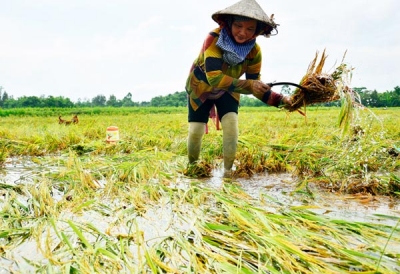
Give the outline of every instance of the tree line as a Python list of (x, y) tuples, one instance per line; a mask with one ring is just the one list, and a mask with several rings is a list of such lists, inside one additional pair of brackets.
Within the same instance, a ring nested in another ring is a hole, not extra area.
[[(184, 91), (172, 93), (165, 96), (158, 96), (153, 98), (149, 101), (137, 102), (133, 101), (133, 95), (129, 92), (123, 99), (117, 99), (115, 95), (109, 95), (108, 99), (105, 95), (98, 95), (92, 98), (83, 101), (73, 102), (68, 98), (61, 96), (39, 96), (23, 96), (18, 98), (14, 98), (6, 92), (4, 88), (0, 86), (0, 107), (5, 109), (14, 108), (22, 108), (29, 107), (33, 108), (50, 107), (64, 108), (85, 107), (172, 107), (179, 107), (187, 105), (187, 93)], [(371, 107), (400, 107), (400, 87), (396, 86), (392, 91), (378, 92), (375, 90), (369, 90), (364, 87), (356, 87), (352, 89), (358, 93), (364, 106)], [(255, 107), (262, 106), (266, 106), (263, 102), (251, 96), (242, 96), (240, 104), (243, 106)], [(282, 86), (281, 92), (285, 94), (291, 94), (292, 92), (289, 86)], [(326, 106), (340, 106), (340, 101), (326, 103), (320, 104)]]

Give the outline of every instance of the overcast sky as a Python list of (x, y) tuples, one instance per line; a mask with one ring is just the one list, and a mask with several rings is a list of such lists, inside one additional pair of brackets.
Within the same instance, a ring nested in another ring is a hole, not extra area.
[[(207, 33), (218, 25), (211, 19), (211, 14), (234, 4), (235, 0), (59, 0), (0, 0), (0, 86), (16, 99), (22, 96), (64, 96), (74, 101), (91, 99), (97, 95), (109, 96), (113, 94), (120, 100), (130, 92), (135, 102), (149, 101), (156, 96), (161, 96), (184, 90), (187, 74), (192, 62), (197, 55)], [(272, 14), (279, 25), (279, 34), (270, 38), (259, 37), (257, 41), (263, 49), (262, 80), (266, 82), (283, 81), (300, 82), (316, 52), (326, 50), (328, 57), (325, 67), (326, 72), (330, 72), (341, 60), (347, 50), (345, 62), (354, 68), (351, 86), (380, 91), (393, 90), (395, 86), (400, 86), (400, 0), (302, 0), (257, 0), (268, 15)]]

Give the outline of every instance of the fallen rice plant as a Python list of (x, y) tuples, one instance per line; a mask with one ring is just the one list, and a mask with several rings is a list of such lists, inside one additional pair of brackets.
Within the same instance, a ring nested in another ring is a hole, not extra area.
[[(398, 273), (400, 268), (399, 253), (399, 218), (397, 213), (378, 215), (379, 220), (390, 220), (391, 225), (378, 222), (361, 222), (342, 217), (334, 218), (315, 212), (316, 206), (312, 204), (313, 195), (305, 202), (300, 188), (323, 182), (327, 184), (326, 189), (338, 191), (343, 182), (343, 191), (369, 190), (399, 196), (398, 159), (395, 148), (399, 147), (397, 120), (380, 135), (376, 135), (382, 128), (376, 123), (356, 121), (362, 131), (341, 137), (341, 132), (334, 125), (340, 109), (318, 110), (309, 107), (307, 126), (302, 121), (302, 117), (295, 117), (282, 121), (281, 113), (269, 110), (241, 112), (241, 130), (237, 166), (241, 179), (265, 172), (272, 173), (286, 170), (302, 177), (300, 185), (289, 195), (298, 202), (296, 207), (285, 200), (273, 199), (264, 192), (264, 188), (257, 189), (260, 198), (256, 199), (241, 189), (238, 181), (213, 179), (218, 186), (208, 188), (204, 181), (183, 176), (182, 171), (187, 159), (185, 148), (186, 114), (170, 115), (168, 124), (163, 124), (165, 116), (152, 117), (150, 125), (145, 122), (132, 125), (132, 121), (147, 121), (137, 116), (91, 118), (92, 128), (84, 126), (86, 117), (82, 116), (79, 126), (71, 129), (48, 126), (40, 129), (61, 135), (50, 138), (50, 133), (38, 132), (13, 120), (2, 132), (12, 140), (6, 147), (8, 155), (48, 153), (52, 156), (33, 158), (35, 166), (21, 167), (24, 173), (20, 176), (0, 182), (0, 272), (99, 273), (336, 273), (364, 272), (369, 273)], [(204, 145), (203, 160), (209, 174), (221, 158), (220, 133), (209, 131), (210, 146)], [(122, 140), (116, 145), (108, 146), (101, 140), (103, 131), (115, 118), (120, 124)], [(364, 194), (366, 202), (376, 196)], [(276, 182), (284, 192), (285, 184)], [(19, 168), (20, 161), (15, 161), (15, 169)]]
[[(394, 231), (399, 231), (398, 227), (377, 226), (366, 224), (326, 218), (315, 214), (306, 207), (281, 208), (281, 213), (273, 213), (267, 209), (274, 203), (268, 199), (264, 205), (250, 204), (248, 196), (233, 184), (225, 184), (222, 192), (216, 193), (212, 190), (202, 189), (210, 193), (209, 197), (215, 199), (215, 206), (208, 204), (206, 216), (197, 210), (192, 214), (196, 221), (190, 230), (165, 239), (155, 247), (158, 255), (152, 262), (161, 269), (166, 270), (163, 266), (166, 262), (170, 262), (169, 268), (173, 272), (196, 270), (212, 273), (230, 272), (253, 273), (340, 273), (350, 271), (396, 273), (396, 261), (390, 262), (394, 249), (387, 249), (387, 238), (400, 240)], [(386, 258), (386, 264), (381, 263), (380, 258)], [(371, 241), (378, 243), (374, 245), (366, 245)]]

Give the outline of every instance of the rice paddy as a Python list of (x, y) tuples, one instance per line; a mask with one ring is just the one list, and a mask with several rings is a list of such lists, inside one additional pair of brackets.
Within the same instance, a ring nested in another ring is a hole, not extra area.
[[(0, 118), (0, 273), (398, 273), (400, 269), (400, 149), (399, 109), (357, 109), (347, 130), (340, 126), (340, 109), (308, 107), (306, 120), (300, 115), (270, 108), (241, 108), (239, 115), (240, 136), (235, 170), (230, 178), (222, 176), (222, 133), (210, 123), (208, 133), (204, 137), (200, 163), (195, 167), (188, 167), (186, 154), (187, 114), (185, 109), (174, 108), (164, 112), (143, 111), (139, 112), (93, 113), (80, 114), (78, 124), (68, 126), (58, 125), (58, 115), (36, 116), (12, 116)], [(120, 140), (114, 144), (106, 143), (106, 128), (110, 126), (118, 126)]]

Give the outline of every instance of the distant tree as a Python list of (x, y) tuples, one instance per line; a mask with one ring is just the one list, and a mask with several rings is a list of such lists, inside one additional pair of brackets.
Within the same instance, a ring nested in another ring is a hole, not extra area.
[(361, 93), (367, 90), (367, 88), (365, 87), (355, 87), (352, 89), (358, 93)]
[(186, 106), (187, 104), (187, 94), (185, 91), (179, 92), (178, 91), (174, 93), (164, 96), (157, 96), (153, 98), (152, 98), (150, 102), (151, 106), (161, 107), (168, 106), (175, 106), (173, 107)]
[(151, 103), (147, 101), (143, 101), (139, 103), (138, 102), (138, 106), (142, 107), (146, 107), (151, 106)]
[(240, 106), (252, 107), (267, 106), (269, 106), (260, 100), (250, 95), (242, 95), (240, 101)]
[(41, 98), (45, 107), (62, 107), (60, 108), (73, 107), (74, 105), (74, 103), (68, 98), (67, 98), (60, 96), (57, 97), (49, 96), (46, 98)]
[(164, 98), (161, 96), (157, 96), (153, 98), (152, 98), (150, 102), (151, 104), (151, 106), (159, 107), (163, 106), (163, 104)]
[(90, 101), (87, 99), (78, 98), (77, 102), (73, 105), (76, 107), (90, 107), (91, 105), (91, 101)]
[(400, 86), (396, 86), (394, 89), (394, 93), (399, 96), (400, 96)]
[(42, 100), (39, 98), (35, 96), (24, 96), (18, 99), (18, 104), (19, 102), (20, 107), (42, 107)]
[(283, 85), (281, 89), (281, 93), (285, 95), (291, 95), (292, 93), (292, 91), (289, 85)]
[(2, 86), (0, 86), (0, 107), (3, 107), (5, 102), (6, 101), (7, 101), (9, 97), (7, 92), (4, 90)]
[[(169, 106), (176, 107), (187, 106), (187, 95), (186, 91), (177, 91), (171, 94), (164, 96), (157, 96), (146, 102), (133, 102), (132, 97), (132, 93), (129, 92), (122, 100), (118, 100), (114, 94), (110, 95), (108, 101), (104, 95), (98, 95), (91, 99), (80, 99), (75, 103), (71, 102), (70, 98), (49, 96), (46, 98), (43, 96), (39, 97), (33, 96), (23, 96), (17, 99), (7, 93), (1, 85), (0, 88), (0, 107), (5, 108), (34, 107), (58, 107), (62, 108), (79, 107), (106, 106), (118, 107), (122, 106), (127, 107), (145, 107), (149, 106), (162, 107)], [(381, 107), (385, 106), (392, 107), (396, 107), (400, 106), (400, 86), (397, 86), (391, 91), (380, 92), (369, 90), (365, 87), (354, 87), (353, 90), (357, 92), (360, 96), (362, 104), (369, 107)], [(241, 95), (240, 106), (248, 106), (252, 107), (269, 106), (261, 101), (250, 95)], [(283, 85), (281, 89), (281, 93), (291, 95), (292, 91), (288, 85)], [(340, 100), (332, 102), (322, 103), (319, 105), (328, 106), (340, 106)]]
[(105, 96), (103, 95), (99, 95), (95, 96), (92, 100), (92, 105), (95, 106), (104, 106), (106, 105), (106, 101), (107, 101)]
[(382, 97), (383, 95), (385, 102), (388, 104), (385, 106), (396, 107), (400, 106), (400, 88), (399, 86), (395, 86), (393, 91), (388, 91), (382, 94)]
[(371, 92), (370, 100), (370, 105), (373, 107), (378, 107), (382, 106), (381, 103), (380, 98), (377, 91), (375, 90)]
[(109, 96), (109, 98), (106, 103), (107, 106), (118, 107), (122, 105), (122, 103), (118, 100), (117, 100), (116, 96), (112, 94), (112, 95)]
[(134, 102), (132, 100), (132, 94), (129, 92), (122, 100), (122, 106), (126, 107), (133, 106), (134, 106)]
[(178, 92), (177, 90), (174, 94), (174, 98), (176, 98), (176, 101), (175, 106), (187, 106), (188, 95), (186, 91)]
[(18, 101), (16, 100), (11, 96), (10, 97), (7, 101), (4, 101), (4, 103), (3, 107), (6, 108), (16, 108), (20, 107)]
[(1, 100), (3, 103), (9, 99), (9, 96), (7, 92), (5, 91), (4, 90)]

